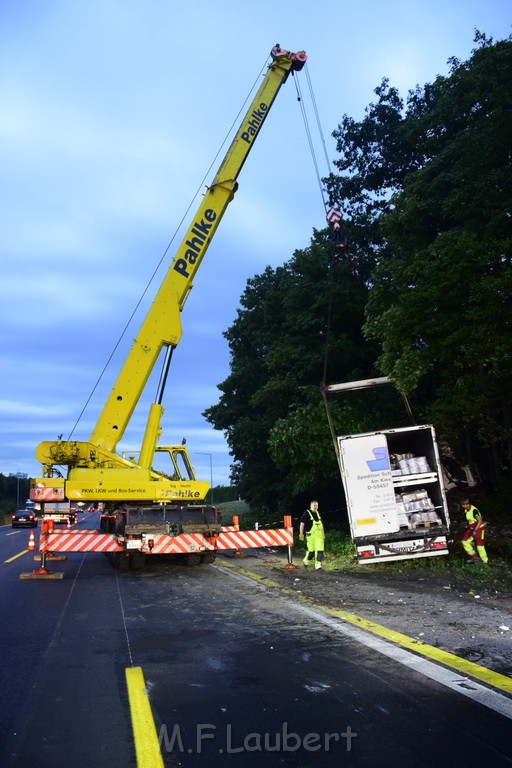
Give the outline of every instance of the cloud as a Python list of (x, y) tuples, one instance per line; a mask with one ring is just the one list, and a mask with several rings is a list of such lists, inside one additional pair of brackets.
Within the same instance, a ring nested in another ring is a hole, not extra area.
[[(155, 0), (91, 0), (86, 3), (5, 3), (0, 31), (0, 181), (4, 192), (0, 212), (0, 250), (3, 262), (0, 289), (0, 338), (2, 381), (0, 471), (39, 471), (33, 457), (36, 444), (71, 430), (181, 219), (191, 219), (198, 201), (185, 213), (194, 196), (214, 175), (208, 169), (252, 85), (260, 82), (272, 44), (305, 49), (329, 161), (336, 157), (332, 133), (344, 113), (360, 118), (384, 75), (403, 92), (447, 72), (446, 59), (470, 55), (474, 26), (497, 38), (510, 34), (509, 9), (499, 0), (455, 0), (451, 3), (393, 0), (380, 6), (368, 0), (346, 7), (330, 0), (321, 7), (299, 0), (290, 8), (265, 1), (243, 8), (243, 18), (234, 16), (232, 0), (221, 0), (213, 5), (200, 0), (179, 4)], [(307, 247), (313, 230), (324, 225), (323, 205), (301, 115), (295, 78), (288, 78), (239, 178), (240, 187), (204, 260), (183, 313), (183, 339), (175, 353), (165, 403), (165, 439), (171, 441), (186, 435), (190, 451), (215, 452), (215, 465), (227, 475), (230, 459), (223, 435), (214, 432), (200, 414), (218, 400), (217, 384), (228, 375), (229, 352), (222, 334), (234, 318), (246, 281), (270, 265), (275, 267), (291, 259), (294, 250)], [(183, 234), (182, 226), (79, 425), (78, 433), (87, 439), (146, 309)], [(147, 408), (159, 378), (156, 371), (125, 438), (139, 445)], [(321, 175), (328, 174), (321, 145), (315, 146)], [(303, 102), (309, 97), (305, 78), (300, 77)], [(316, 130), (314, 114), (309, 113), (311, 128)]]
[[(61, 405), (57, 404), (47, 405), (32, 404), (25, 401), (0, 399), (0, 416), (9, 420), (13, 417), (17, 418), (22, 412), (25, 419), (36, 418), (47, 419), (55, 417), (60, 417), (66, 413), (67, 409)], [(29, 434), (32, 428), (29, 421), (25, 421), (20, 428)]]

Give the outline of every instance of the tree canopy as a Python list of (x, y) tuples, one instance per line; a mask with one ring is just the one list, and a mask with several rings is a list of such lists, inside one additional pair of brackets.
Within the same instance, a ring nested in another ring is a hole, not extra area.
[(364, 229), (375, 230), (373, 249), (377, 263), (366, 309), (365, 337), (382, 345), (376, 366), (393, 379), (401, 391), (414, 394), (424, 405), (422, 411), (467, 461), (479, 455), (482, 447), (491, 449), (494, 475), (510, 471), (512, 451), (511, 430), (511, 363), (509, 350), (511, 293), (512, 179), (512, 101), (509, 84), (512, 73), (512, 39), (495, 43), (478, 31), (475, 37), (476, 47), (467, 63), (451, 58), (449, 77), (438, 76), (433, 83), (409, 92), (406, 104), (386, 79), (376, 91), (378, 102), (369, 106), (360, 124), (345, 116), (335, 134), (341, 159), (334, 161), (341, 173), (327, 180), (331, 198)]
[[(368, 289), (358, 270), (368, 269), (356, 256), (333, 252), (328, 233), (316, 232), (309, 248), (297, 252), (284, 266), (267, 270), (248, 281), (235, 322), (225, 333), (231, 353), (230, 375), (219, 386), (221, 393), (220, 401), (205, 412), (206, 418), (225, 433), (235, 461), (232, 476), (242, 495), (255, 505), (286, 511), (294, 497), (315, 489), (316, 494), (339, 477), (320, 388), (325, 376), (331, 381), (345, 381), (375, 375), (374, 361), (378, 352), (376, 345), (364, 339), (362, 329)], [(334, 407), (346, 433), (372, 427), (369, 413), (348, 405)]]
[[(433, 424), (466, 461), (486, 450), (493, 456), (493, 473), (510, 473), (512, 454), (510, 324), (512, 297), (511, 247), (512, 243), (512, 38), (496, 43), (477, 32), (475, 49), (466, 63), (451, 58), (449, 74), (410, 91), (405, 102), (385, 78), (360, 123), (345, 115), (334, 133), (337, 143), (336, 173), (324, 180), (331, 202), (343, 211), (351, 251), (333, 249), (328, 231), (315, 232), (310, 244), (277, 269), (269, 269), (248, 281), (235, 322), (226, 332), (231, 354), (231, 375), (220, 385), (221, 399), (204, 413), (209, 421), (225, 432), (235, 460), (233, 479), (252, 503), (276, 507), (275, 498), (288, 504), (305, 491), (325, 487), (337, 476), (337, 467), (320, 394), (322, 380), (345, 381), (385, 373), (414, 403), (416, 416)], [(346, 433), (399, 425), (382, 421), (398, 417), (396, 397), (375, 393), (365, 400), (341, 399), (332, 406), (338, 430)]]
[(415, 171), (405, 174), (402, 188), (390, 197), (388, 208), (378, 222), (388, 245), (374, 273), (374, 283), (366, 310), (365, 336), (381, 342), (382, 351), (376, 364), (405, 391), (414, 391), (427, 381), (436, 383), (427, 413), (453, 445), (464, 440), (471, 453), (480, 445), (494, 450), (494, 473), (510, 469), (511, 448), (511, 373), (510, 340), (512, 300), (512, 167), (512, 104), (509, 85), (512, 74), (512, 43), (508, 41), (493, 45), (480, 35), (481, 46), (465, 64), (452, 59), (450, 78), (438, 77), (431, 88), (411, 93), (400, 134), (416, 149), (419, 165)]

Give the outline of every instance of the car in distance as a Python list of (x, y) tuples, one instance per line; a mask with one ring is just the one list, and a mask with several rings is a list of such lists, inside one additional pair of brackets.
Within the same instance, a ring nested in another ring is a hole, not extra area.
[(14, 528), (22, 526), (33, 527), (33, 528), (37, 527), (37, 519), (34, 511), (27, 509), (18, 509), (11, 517), (12, 523), (12, 527)]

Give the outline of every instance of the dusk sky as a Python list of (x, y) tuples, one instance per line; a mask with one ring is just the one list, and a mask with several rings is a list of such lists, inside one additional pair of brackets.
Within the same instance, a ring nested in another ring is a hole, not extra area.
[[(204, 178), (254, 83), (260, 80), (273, 44), (308, 53), (307, 65), (330, 162), (337, 158), (332, 134), (345, 113), (359, 121), (384, 76), (406, 97), (409, 90), (449, 73), (448, 58), (468, 59), (474, 46), (474, 28), (499, 41), (512, 33), (512, 5), (505, 0), (390, 0), (261, 2), (134, 0), (4, 0), (0, 5), (0, 140), (1, 218), (0, 473), (40, 474), (34, 453), (38, 442), (62, 437), (87, 440), (148, 306), (201, 199), (194, 197), (213, 177), (225, 149)], [(175, 352), (165, 396), (162, 444), (180, 443), (184, 436), (198, 477), (209, 480), (211, 455), (214, 485), (228, 484), (231, 460), (223, 434), (214, 431), (200, 414), (219, 399), (217, 386), (229, 374), (229, 353), (223, 333), (233, 321), (248, 278), (289, 261), (295, 250), (308, 247), (313, 230), (325, 227), (324, 207), (292, 78), (282, 89), (239, 178), (239, 188), (208, 251), (182, 315), (183, 337)], [(139, 450), (149, 402), (156, 396), (158, 366), (118, 450)], [(155, 277), (92, 397), (92, 390), (155, 270)], [(318, 133), (314, 133), (320, 174), (325, 177), (329, 170)], [(299, 80), (306, 101), (308, 84), (302, 72)], [(316, 119), (309, 110), (310, 127), (316, 132)], [(161, 258), (173, 236), (174, 241), (160, 267)]]

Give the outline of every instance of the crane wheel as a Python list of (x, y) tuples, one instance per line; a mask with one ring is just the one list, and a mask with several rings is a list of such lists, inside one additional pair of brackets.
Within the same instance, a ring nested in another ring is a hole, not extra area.
[(129, 566), (131, 570), (143, 570), (145, 566), (146, 558), (144, 553), (137, 552), (130, 554), (129, 561)]
[(204, 564), (211, 564), (215, 561), (216, 557), (216, 552), (214, 551), (207, 551), (201, 555), (201, 563)]
[(122, 552), (117, 552), (113, 554), (112, 564), (115, 569), (124, 571), (128, 570), (129, 566), (129, 558)]
[(200, 564), (201, 562), (201, 557), (202, 557), (200, 553), (194, 553), (189, 553), (186, 555), (185, 564), (190, 567), (196, 566)]

